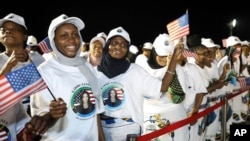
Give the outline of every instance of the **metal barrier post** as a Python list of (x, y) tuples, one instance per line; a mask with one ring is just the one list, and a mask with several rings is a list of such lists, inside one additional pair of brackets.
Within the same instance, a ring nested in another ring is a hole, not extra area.
[(226, 122), (227, 116), (227, 111), (228, 103), (227, 96), (223, 96), (221, 99), (223, 102), (224, 100), (224, 103), (221, 108), (221, 113), (222, 111), (221, 116), (222, 116), (221, 119), (221, 141), (226, 141), (226, 134), (227, 128), (226, 130), (227, 126), (227, 120)]
[(135, 134), (128, 134), (127, 137), (126, 141), (137, 141), (137, 135)]

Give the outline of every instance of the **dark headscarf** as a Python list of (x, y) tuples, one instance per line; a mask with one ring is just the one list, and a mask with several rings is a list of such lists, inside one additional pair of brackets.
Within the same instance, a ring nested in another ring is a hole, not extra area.
[(151, 51), (151, 53), (147, 62), (148, 62), (148, 65), (153, 69), (157, 69), (165, 67), (160, 65), (157, 63), (157, 62), (156, 58), (157, 54), (154, 47), (153, 47)]
[(123, 58), (119, 59), (116, 59), (111, 56), (110, 55), (108, 51), (109, 51), (109, 48), (110, 40), (111, 39), (107, 40), (106, 44), (105, 44), (102, 56), (102, 59), (100, 65), (97, 67), (98, 71), (103, 72), (108, 78), (112, 78), (126, 72), (128, 69), (130, 65), (130, 62), (126, 59), (127, 57), (128, 52), (129, 48), (129, 44), (127, 47), (128, 49), (126, 54)]

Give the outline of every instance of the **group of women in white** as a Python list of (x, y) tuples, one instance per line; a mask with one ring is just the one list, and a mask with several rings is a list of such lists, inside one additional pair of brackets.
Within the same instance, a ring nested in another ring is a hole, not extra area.
[[(231, 36), (227, 38), (227, 46), (225, 50), (223, 58), (217, 58), (216, 52), (221, 49), (220, 45), (214, 43), (211, 38), (204, 38), (199, 35), (190, 35), (186, 38), (186, 49), (187, 49), (197, 54), (196, 58), (190, 57), (185, 58), (184, 55), (179, 59), (174, 72), (167, 72), (167, 64), (171, 57), (174, 47), (174, 43), (169, 40), (168, 34), (164, 33), (157, 36), (153, 43), (150, 56), (146, 63), (142, 61), (136, 62), (148, 71), (153, 76), (161, 79), (164, 73), (170, 73), (174, 75), (173, 79), (166, 94), (163, 94), (160, 99), (154, 100), (146, 98), (144, 105), (144, 134), (157, 130), (184, 119), (204, 110), (217, 103), (221, 102), (223, 96), (227, 96), (237, 90), (243, 90), (237, 80), (242, 77), (249, 77), (249, 71), (247, 67), (249, 64), (249, 41), (241, 41), (237, 36)], [(227, 140), (229, 136), (229, 128), (231, 124), (243, 122), (247, 120), (246, 118), (249, 113), (249, 94), (248, 90), (244, 90), (242, 93), (232, 99), (228, 100), (228, 107), (226, 113), (221, 113), (221, 106), (207, 115), (197, 119), (197, 122), (191, 123), (154, 139), (157, 140), (176, 140), (185, 141), (183, 140), (198, 141), (207, 140), (216, 141), (221, 139), (221, 122), (222, 114), (226, 114), (227, 118), (226, 129)]]
[[(121, 26), (111, 29), (106, 38), (95, 37), (91, 40), (90, 47), (99, 58), (87, 58), (80, 56), (83, 40), (80, 32), (86, 25), (79, 17), (69, 17), (63, 13), (51, 21), (48, 31), (48, 36), (52, 50), (50, 57), (36, 67), (49, 88), (31, 95), (30, 100), (31, 114), (27, 114), (22, 104), (18, 103), (0, 117), (0, 128), (6, 132), (4, 139), (13, 141), (25, 138), (36, 140), (72, 140), (76, 141), (88, 140), (95, 141), (99, 140), (116, 141), (124, 141), (130, 135), (142, 136), (194, 115), (218, 102), (222, 96), (241, 88), (237, 81), (238, 77), (248, 77), (249, 43), (246, 41), (242, 42), (237, 36), (228, 36), (225, 56), (219, 61), (216, 57), (216, 51), (220, 46), (216, 44), (209, 38), (203, 38), (197, 35), (190, 35), (180, 40), (171, 42), (167, 33), (160, 33), (152, 43), (146, 42), (143, 48), (151, 51), (150, 55), (143, 57), (133, 63), (129, 61), (127, 57), (132, 40), (128, 32)], [(6, 50), (0, 54), (0, 75), (4, 75), (25, 65), (32, 62), (25, 48), (28, 34), (23, 17), (12, 13), (0, 20), (1, 41)], [(166, 141), (170, 140), (185, 141), (219, 140), (220, 132), (220, 109), (216, 109), (211, 113), (171, 132), (152, 139)], [(246, 91), (229, 101), (228, 120), (228, 132), (230, 124), (244, 121), (248, 111), (249, 97), (248, 91)], [(195, 58), (185, 57), (184, 52), (188, 50), (196, 54)]]

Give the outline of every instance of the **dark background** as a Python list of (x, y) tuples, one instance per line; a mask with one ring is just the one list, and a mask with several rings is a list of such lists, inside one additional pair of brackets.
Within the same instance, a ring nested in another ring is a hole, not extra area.
[(156, 37), (161, 33), (167, 32), (166, 28), (166, 24), (179, 17), (188, 9), (189, 14), (190, 34), (199, 34), (204, 37), (208, 37), (213, 39), (215, 43), (222, 45), (221, 39), (228, 37), (230, 32), (227, 24), (235, 18), (237, 20), (237, 24), (233, 31), (233, 35), (237, 36), (242, 40), (250, 40), (250, 9), (247, 0), (233, 1), (203, 1), (201, 0), (197, 2), (181, 0), (156, 2), (158, 1), (151, 1), (147, 2), (143, 1), (116, 1), (112, 2), (102, 1), (101, 2), (95, 1), (76, 1), (72, 0), (58, 2), (54, 1), (46, 2), (35, 1), (27, 2), (22, 1), (20, 4), (10, 1), (6, 2), (7, 4), (1, 4), (0, 13), (0, 19), (12, 12), (24, 17), (30, 35), (33, 35), (40, 41), (46, 37), (49, 25), (52, 19), (62, 14), (65, 14), (69, 16), (76, 16), (82, 19), (86, 25), (84, 29), (81, 31), (84, 41), (87, 42), (98, 33), (103, 32), (107, 34), (112, 29), (122, 25), (129, 33), (131, 38), (131, 43), (139, 47), (141, 47), (143, 43), (148, 41), (153, 42)]

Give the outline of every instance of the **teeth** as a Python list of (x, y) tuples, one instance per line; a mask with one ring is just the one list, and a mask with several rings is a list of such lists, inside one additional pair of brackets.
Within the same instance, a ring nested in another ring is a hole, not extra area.
[(116, 53), (121, 53), (121, 51), (113, 51)]
[(74, 46), (68, 46), (65, 48), (72, 48), (72, 49), (76, 47)]

